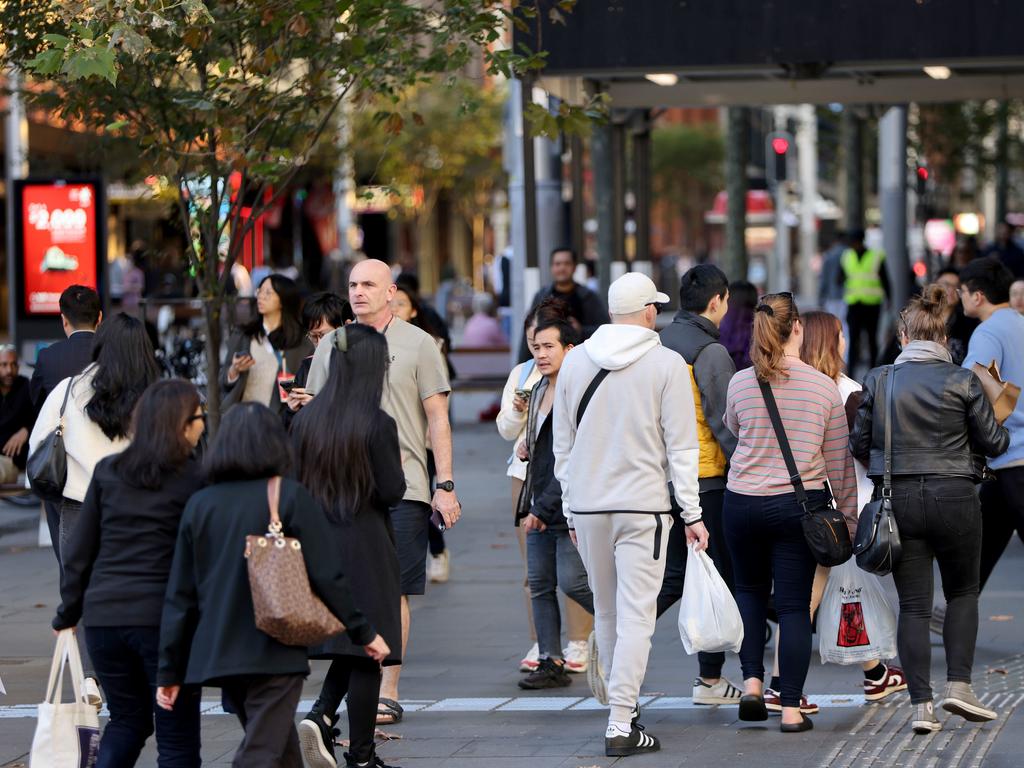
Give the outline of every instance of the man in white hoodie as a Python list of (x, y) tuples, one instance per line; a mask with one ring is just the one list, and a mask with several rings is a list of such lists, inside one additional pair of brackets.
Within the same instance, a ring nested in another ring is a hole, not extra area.
[(666, 480), (672, 481), (689, 542), (706, 549), (709, 536), (702, 522), (698, 493), (699, 443), (692, 387), (686, 364), (678, 354), (662, 346), (656, 329), (657, 305), (669, 301), (644, 274), (628, 273), (613, 283), (608, 294), (612, 325), (602, 325), (587, 342), (568, 353), (560, 373), (555, 397), (553, 446), (556, 476), (562, 487), (564, 512), (588, 573), (595, 606), (595, 627), (599, 656), (608, 676), (607, 686), (610, 715), (605, 739), (607, 756), (623, 756), (659, 750), (659, 741), (637, 726), (639, 693), (645, 674), (664, 572), (669, 529), (674, 525)]

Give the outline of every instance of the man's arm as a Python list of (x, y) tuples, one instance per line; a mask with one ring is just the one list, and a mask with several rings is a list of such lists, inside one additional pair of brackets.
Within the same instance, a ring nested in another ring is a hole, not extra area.
[(688, 373), (683, 360), (679, 357), (677, 365), (674, 361), (662, 391), (661, 420), (668, 462), (670, 479), (673, 484), (677, 502), (682, 511), (682, 518), (689, 523), (701, 517), (698, 479), (699, 457), (699, 443), (696, 425), (696, 411)]
[(562, 493), (562, 509), (570, 529), (574, 528), (571, 512), (569, 508), (569, 459), (575, 437), (575, 424), (570, 413), (564, 365), (563, 370), (557, 381), (552, 414), (552, 449), (554, 457), (554, 474)]
[(735, 372), (735, 364), (725, 347), (719, 344), (711, 344), (700, 353), (693, 366), (694, 375), (700, 395), (703, 413), (727, 459), (731, 458), (739, 441), (725, 423), (726, 406), (729, 383)]
[[(422, 401), (423, 407), (427, 417), (429, 434), (436, 467), (436, 477), (440, 481), (454, 480), (452, 464), (452, 440), (448, 412), (448, 394), (444, 392), (429, 396)], [(438, 489), (434, 493), (432, 506), (438, 510), (444, 518), (447, 527), (453, 526), (462, 514), (456, 492), (448, 492)]]

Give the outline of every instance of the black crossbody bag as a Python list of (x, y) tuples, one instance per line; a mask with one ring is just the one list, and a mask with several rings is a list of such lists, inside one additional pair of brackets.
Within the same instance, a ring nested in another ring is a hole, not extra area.
[(845, 562), (852, 556), (852, 545), (844, 517), (835, 507), (831, 493), (821, 500), (812, 500), (808, 497), (793, 456), (773, 393), (769, 383), (758, 380), (771, 421), (782, 452), (798, 504), (804, 512), (801, 522), (805, 538), (816, 562), (825, 567), (835, 567)]
[(902, 553), (901, 539), (892, 506), (892, 421), (894, 406), (893, 398), (895, 366), (887, 366), (885, 375), (884, 472), (881, 496), (865, 505), (859, 516), (853, 551), (858, 566), (865, 571), (881, 576), (889, 574), (896, 567)]
[(67, 479), (67, 456), (63, 436), (65, 426), (64, 415), (70, 392), (75, 380), (72, 376), (67, 386), (60, 409), (58, 425), (37, 447), (27, 460), (26, 472), (31, 488), (41, 499), (55, 503), (61, 503)]

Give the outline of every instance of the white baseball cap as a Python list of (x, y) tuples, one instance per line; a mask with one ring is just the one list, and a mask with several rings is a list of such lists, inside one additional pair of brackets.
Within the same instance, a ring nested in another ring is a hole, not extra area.
[(658, 291), (654, 282), (647, 276), (638, 272), (631, 272), (624, 275), (611, 284), (608, 295), (609, 312), (613, 315), (628, 315), (641, 311), (647, 306), (653, 304), (666, 304), (671, 301), (667, 295)]

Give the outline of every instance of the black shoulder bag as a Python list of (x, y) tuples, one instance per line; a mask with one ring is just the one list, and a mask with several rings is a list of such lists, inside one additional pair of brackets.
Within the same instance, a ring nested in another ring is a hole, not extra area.
[(841, 564), (851, 557), (852, 547), (844, 516), (835, 508), (831, 492), (821, 501), (811, 500), (805, 490), (789, 444), (775, 399), (770, 386), (767, 382), (759, 381), (760, 386), (770, 418), (782, 452), (798, 504), (805, 511), (801, 522), (805, 538), (816, 562), (825, 567), (833, 567)]
[(892, 506), (892, 424), (894, 405), (893, 396), (895, 369), (888, 365), (884, 374), (886, 378), (884, 410), (885, 414), (884, 437), (884, 472), (881, 496), (865, 505), (859, 516), (854, 545), (854, 553), (858, 567), (868, 572), (881, 576), (892, 572), (899, 560), (902, 552), (901, 539)]
[(32, 490), (43, 500), (58, 503), (62, 500), (67, 478), (67, 456), (63, 438), (64, 424), (64, 414), (74, 379), (73, 377), (67, 386), (59, 414), (58, 426), (45, 438), (28, 458), (26, 465), (26, 473)]

